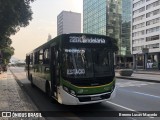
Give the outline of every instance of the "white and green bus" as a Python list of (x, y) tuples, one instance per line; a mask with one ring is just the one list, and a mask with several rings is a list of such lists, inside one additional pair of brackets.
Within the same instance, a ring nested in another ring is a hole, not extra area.
[(95, 103), (102, 102), (107, 100), (115, 96), (115, 80), (114, 63), (114, 59), (113, 55), (117, 47), (113, 41), (115, 41), (114, 39), (106, 36), (100, 35), (90, 34), (76, 33), (71, 34), (63, 34), (47, 42), (26, 55), (26, 66), (27, 76), (30, 81), (32, 86), (36, 86), (46, 93), (49, 97), (53, 98), (62, 104), (71, 105), (77, 105)]

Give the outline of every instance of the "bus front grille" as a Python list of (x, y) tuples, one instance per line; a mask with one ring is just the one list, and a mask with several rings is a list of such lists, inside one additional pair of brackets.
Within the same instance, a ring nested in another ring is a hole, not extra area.
[(78, 97), (79, 101), (81, 102), (85, 102), (94, 101), (106, 99), (110, 98), (111, 93), (110, 95), (110, 93), (108, 94), (109, 93), (101, 95), (95, 96), (90, 96), (82, 97)]

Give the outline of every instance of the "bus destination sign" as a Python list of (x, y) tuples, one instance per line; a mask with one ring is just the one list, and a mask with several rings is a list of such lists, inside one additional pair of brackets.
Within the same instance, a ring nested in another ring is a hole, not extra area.
[(70, 36), (69, 38), (69, 42), (72, 43), (87, 43), (100, 44), (105, 44), (106, 40), (105, 42), (105, 39), (101, 38), (95, 38), (97, 37), (94, 38), (90, 37), (92, 38), (88, 38), (84, 35), (81, 36), (83, 37), (74, 36)]

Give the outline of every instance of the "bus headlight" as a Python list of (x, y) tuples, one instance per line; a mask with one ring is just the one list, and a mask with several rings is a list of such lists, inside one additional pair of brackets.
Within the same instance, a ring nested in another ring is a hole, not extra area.
[(63, 85), (63, 89), (67, 92), (69, 92), (68, 88), (64, 86)]
[(76, 96), (76, 95), (75, 91), (71, 90), (70, 89), (70, 94), (74, 96)]
[(76, 92), (73, 90), (65, 86), (63, 86), (63, 88), (65, 91), (73, 96), (76, 96)]

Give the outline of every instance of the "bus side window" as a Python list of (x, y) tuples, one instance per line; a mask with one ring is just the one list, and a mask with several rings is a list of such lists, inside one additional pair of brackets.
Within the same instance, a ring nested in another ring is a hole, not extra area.
[(38, 52), (35, 52), (34, 55), (34, 64), (39, 64), (39, 59)]
[(48, 48), (44, 50), (44, 64), (49, 64), (49, 49)]
[(33, 63), (33, 54), (31, 54), (30, 57), (30, 65), (34, 64)]
[(39, 58), (38, 56), (39, 59), (38, 60), (39, 64), (43, 64), (43, 49), (39, 51)]

